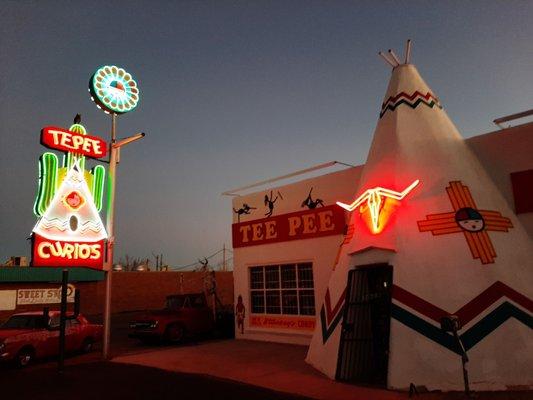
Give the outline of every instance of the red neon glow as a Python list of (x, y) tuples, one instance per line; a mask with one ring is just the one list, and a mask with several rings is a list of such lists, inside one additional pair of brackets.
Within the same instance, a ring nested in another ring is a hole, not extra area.
[(349, 205), (341, 202), (336, 202), (337, 205), (349, 211), (352, 211), (361, 205), (360, 212), (362, 214), (368, 209), (370, 213), (372, 231), (375, 233), (379, 233), (384, 225), (390, 214), (384, 215), (382, 211), (385, 199), (383, 198), (388, 198), (400, 201), (419, 184), (420, 180), (415, 180), (414, 182), (401, 192), (394, 191), (386, 188), (378, 187), (368, 189), (353, 202)]

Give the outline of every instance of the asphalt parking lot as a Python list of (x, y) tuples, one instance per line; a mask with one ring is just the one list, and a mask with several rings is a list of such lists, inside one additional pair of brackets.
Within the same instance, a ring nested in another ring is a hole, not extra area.
[(106, 399), (156, 399), (160, 400), (173, 399), (220, 399), (289, 400), (306, 399), (302, 397), (277, 392), (259, 387), (197, 375), (174, 373), (153, 368), (108, 362), (90, 362), (68, 366), (63, 374), (58, 374), (54, 367), (42, 368), (34, 368), (23, 371), (13, 370), (0, 374), (1, 398), (14, 399), (31, 399), (35, 400), (64, 399), (93, 400), (97, 398)]
[[(204, 399), (302, 399), (309, 398), (327, 400), (339, 399), (384, 400), (409, 399), (408, 393), (343, 384), (326, 378), (304, 362), (306, 348), (300, 346), (244, 341), (203, 339), (191, 340), (179, 345), (152, 344), (147, 345), (128, 337), (128, 324), (141, 313), (115, 314), (112, 319), (111, 352), (113, 362), (101, 361), (101, 344), (97, 345), (91, 354), (71, 355), (65, 360), (65, 371), (61, 374), (57, 374), (56, 359), (42, 360), (23, 370), (16, 370), (4, 365), (0, 369), (0, 398), (33, 399), (64, 399), (74, 397), (78, 399), (110, 398), (119, 399)], [(475, 393), (474, 398), (481, 400), (533, 400), (533, 392), (503, 392)], [(446, 393), (432, 392), (413, 396), (422, 400), (467, 399), (462, 393)], [(100, 322), (98, 316), (88, 318), (93, 322)]]

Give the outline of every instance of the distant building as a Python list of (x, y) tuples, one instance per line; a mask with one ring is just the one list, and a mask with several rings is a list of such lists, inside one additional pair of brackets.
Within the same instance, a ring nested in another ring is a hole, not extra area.
[(2, 265), (5, 266), (19, 266), (24, 267), (29, 266), (28, 258), (24, 256), (12, 256)]

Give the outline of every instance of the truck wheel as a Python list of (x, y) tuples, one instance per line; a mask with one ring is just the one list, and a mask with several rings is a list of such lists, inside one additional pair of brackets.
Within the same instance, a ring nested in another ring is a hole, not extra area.
[(82, 344), (80, 349), (81, 353), (89, 353), (93, 350), (93, 346), (94, 342), (92, 338), (88, 337), (86, 338), (85, 338)]
[(174, 343), (181, 342), (183, 339), (185, 335), (185, 330), (183, 326), (179, 324), (172, 324), (167, 327), (165, 333), (165, 339), (169, 342)]
[(24, 368), (28, 366), (31, 362), (33, 362), (35, 356), (34, 354), (34, 350), (30, 348), (26, 347), (26, 348), (21, 349), (17, 354), (14, 361), (17, 368)]

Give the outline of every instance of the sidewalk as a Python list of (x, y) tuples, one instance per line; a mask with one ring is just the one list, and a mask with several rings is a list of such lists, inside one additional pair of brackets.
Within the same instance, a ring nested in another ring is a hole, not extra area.
[(140, 354), (122, 356), (114, 358), (113, 362), (150, 366), (170, 371), (203, 374), (241, 382), (275, 390), (323, 400), (371, 399), (390, 400), (408, 398), (407, 394), (378, 389), (344, 384), (329, 379), (304, 362), (307, 347), (301, 346), (243, 340), (228, 340), (202, 343), (197, 345), (166, 348)]
[[(211, 376), (258, 386), (282, 392), (323, 400), (385, 400), (408, 399), (408, 393), (346, 384), (328, 379), (304, 361), (308, 347), (293, 345), (243, 340), (227, 340), (206, 342), (194, 345), (185, 345), (177, 347), (168, 347), (138, 354), (125, 355), (114, 358), (112, 362), (133, 364), (158, 368), (169, 371), (191, 373)], [(524, 400), (533, 398), (532, 392), (489, 392), (475, 394), (476, 400)], [(465, 399), (464, 394), (459, 392), (451, 393), (434, 392), (421, 394), (412, 398), (422, 400)]]

